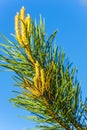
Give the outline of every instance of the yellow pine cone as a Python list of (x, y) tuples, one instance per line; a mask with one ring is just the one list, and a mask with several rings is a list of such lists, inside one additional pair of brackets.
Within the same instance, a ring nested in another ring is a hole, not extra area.
[(45, 80), (44, 73), (44, 69), (41, 69), (41, 77), (42, 89), (42, 95), (44, 92), (45, 87), (44, 89), (45, 86)]
[(22, 9), (20, 11), (20, 19), (21, 23), (20, 21), (21, 25), (21, 30), (23, 43), (25, 45), (29, 44), (28, 43), (27, 36), (27, 32), (25, 22), (25, 8), (23, 6)]
[(34, 87), (31, 91), (35, 96), (39, 97), (41, 94), (41, 93), (40, 80), (39, 81), (37, 77), (34, 77)]
[(25, 24), (27, 31), (28, 35), (30, 35), (31, 22), (31, 19), (29, 13), (28, 15), (25, 19)]
[(33, 80), (34, 80), (34, 85), (36, 89), (37, 87), (40, 92), (41, 90), (41, 86), (40, 77), (36, 77), (36, 75)]
[(40, 66), (38, 61), (36, 61), (35, 66), (35, 70), (34, 83), (35, 88), (38, 89), (39, 92), (41, 92), (41, 87), (40, 74), (40, 68), (39, 70)]
[(23, 6), (22, 9), (20, 11), (20, 15), (21, 27), (22, 35), (26, 35), (24, 22), (25, 18), (25, 10)]
[(15, 29), (16, 37), (19, 43), (22, 45), (21, 33), (19, 27), (19, 13), (17, 13), (17, 15), (15, 17)]
[(29, 25), (27, 24), (30, 23), (30, 18), (31, 20), (29, 13), (28, 15), (25, 19), (25, 25)]
[(39, 70), (40, 66), (38, 61), (36, 61), (35, 66), (36, 77), (39, 78), (40, 74)]
[(20, 16), (21, 20), (23, 20), (24, 22), (25, 16), (25, 9), (23, 5), (20, 11)]
[(34, 85), (37, 89), (37, 79), (35, 75), (34, 80)]

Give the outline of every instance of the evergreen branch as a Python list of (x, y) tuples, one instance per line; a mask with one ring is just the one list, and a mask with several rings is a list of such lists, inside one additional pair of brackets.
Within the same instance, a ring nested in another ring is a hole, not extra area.
[(59, 47), (55, 44), (54, 46), (54, 39), (56, 35), (57, 31), (54, 31), (48, 38), (45, 32), (45, 25), (44, 25), (42, 17), (40, 15), (40, 21), (38, 25), (34, 22), (31, 19), (30, 15), (29, 14), (26, 18), (25, 15), (25, 10), (23, 6), (19, 13), (15, 16), (15, 35), (16, 43), (12, 42), (4, 36), (5, 35), (0, 34), (4, 40), (5, 44), (0, 44), (0, 52), (1, 50), (0, 59), (0, 66), (6, 68), (15, 72), (14, 80), (15, 80), (17, 86), (21, 88), (20, 92), (16, 92), (17, 96), (15, 98), (11, 98), (10, 101), (14, 103), (15, 106), (22, 108), (29, 111), (35, 115), (27, 118), (33, 120), (37, 122), (40, 122), (47, 125), (41, 125), (37, 127), (37, 129), (42, 128), (40, 129), (58, 130), (56, 129), (65, 130), (63, 129), (70, 130), (74, 129), (81, 130), (86, 130), (87, 126), (87, 103), (82, 102), (80, 98), (80, 85), (77, 79), (76, 74), (77, 72), (76, 67), (72, 67), (72, 62), (71, 64), (67, 58), (66, 60), (65, 52), (58, 48)]

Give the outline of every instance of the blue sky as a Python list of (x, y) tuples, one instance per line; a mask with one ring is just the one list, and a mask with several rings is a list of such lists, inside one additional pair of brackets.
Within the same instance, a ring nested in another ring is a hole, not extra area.
[[(46, 31), (49, 35), (50, 34), (56, 29), (60, 30), (59, 31), (56, 37), (57, 45), (61, 46), (65, 51), (67, 56), (69, 57), (71, 62), (78, 68), (78, 78), (81, 83), (83, 99), (84, 100), (87, 95), (87, 59), (86, 61), (87, 55), (87, 0), (36, 0), (0, 0), (0, 31), (10, 39), (12, 40), (12, 38), (9, 33), (14, 33), (14, 17), (15, 15), (20, 9), (23, 5), (26, 9), (26, 12), (30, 14), (33, 19), (39, 19), (39, 15), (42, 14), (46, 21)], [(11, 91), (15, 89), (13, 85), (14, 83), (13, 79), (12, 78), (13, 73), (9, 72), (0, 72), (0, 97), (1, 101), (0, 106), (0, 130), (26, 130), (22, 128), (29, 128), (35, 125), (34, 124), (34, 123), (18, 117), (18, 115), (29, 115), (29, 112), (16, 108), (13, 107), (11, 103), (9, 103), (8, 99), (14, 95)]]

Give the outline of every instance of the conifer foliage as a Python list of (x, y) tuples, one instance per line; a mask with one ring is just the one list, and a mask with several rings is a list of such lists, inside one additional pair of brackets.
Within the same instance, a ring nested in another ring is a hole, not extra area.
[(10, 101), (12, 102), (18, 107), (22, 108), (31, 112), (33, 116), (26, 117), (29, 119), (39, 123), (39, 125), (37, 125), (35, 129), (39, 130), (86, 130), (87, 128), (87, 100), (85, 103), (81, 101), (80, 96), (80, 85), (77, 79), (76, 75), (77, 71), (75, 67), (72, 67), (72, 64), (68, 61), (70, 60), (66, 59), (64, 51), (58, 48), (58, 46), (54, 43), (54, 39), (56, 35), (57, 31), (51, 34), (49, 38), (45, 32), (45, 24), (43, 21), (42, 17), (40, 15), (40, 20), (39, 24), (32, 20), (29, 14), (25, 17), (25, 9), (26, 8), (22, 7), (19, 13), (16, 14), (15, 19), (15, 33), (14, 38), (15, 36), (16, 41), (15, 43), (10, 41), (6, 37), (1, 34), (4, 39), (4, 43), (2, 45), (0, 42), (0, 48), (1, 52), (0, 57), (0, 66), (7, 68), (15, 72), (14, 80), (15, 80), (17, 86), (21, 88), (20, 92), (16, 92), (17, 94), (16, 98), (11, 98)]

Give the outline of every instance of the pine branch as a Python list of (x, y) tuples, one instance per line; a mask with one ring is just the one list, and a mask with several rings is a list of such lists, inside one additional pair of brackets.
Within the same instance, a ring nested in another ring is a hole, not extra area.
[(14, 103), (15, 106), (22, 108), (29, 111), (35, 115), (27, 118), (38, 122), (43, 123), (43, 125), (40, 125), (36, 128), (39, 129), (60, 130), (71, 130), (75, 129), (80, 130), (85, 130), (87, 127), (87, 103), (80, 102), (80, 85), (77, 79), (77, 72), (76, 67), (73, 67), (72, 65), (66, 57), (64, 51), (58, 48), (58, 47), (54, 42), (54, 41), (57, 31), (54, 31), (48, 38), (45, 32), (45, 25), (41, 16), (40, 17), (40, 21), (38, 25), (35, 20), (34, 22), (28, 14), (25, 18), (25, 10), (23, 6), (19, 13), (15, 16), (15, 33), (14, 38), (15, 36), (16, 41), (15, 43), (8, 40), (5, 36), (1, 34), (1, 37), (3, 37), (5, 44), (4, 43), (0, 44), (0, 48), (1, 52), (0, 57), (0, 66), (6, 68), (15, 72), (14, 80), (15, 80), (17, 86), (22, 88), (21, 92), (16, 92), (17, 96), (15, 98), (11, 98), (10, 101)]

